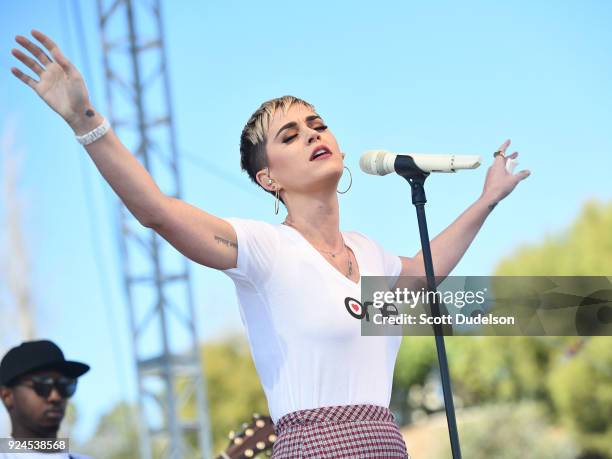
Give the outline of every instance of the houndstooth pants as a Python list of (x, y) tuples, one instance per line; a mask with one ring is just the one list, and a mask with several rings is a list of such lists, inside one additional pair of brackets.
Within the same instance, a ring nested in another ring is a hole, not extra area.
[(275, 425), (277, 439), (273, 446), (272, 459), (361, 459), (384, 458), (410, 459), (403, 438), (395, 421), (394, 415), (385, 407), (367, 404), (335, 406), (296, 411), (281, 417)]

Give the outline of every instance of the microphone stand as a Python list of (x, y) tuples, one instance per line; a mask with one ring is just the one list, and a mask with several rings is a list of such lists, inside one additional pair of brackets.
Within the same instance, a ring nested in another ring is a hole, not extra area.
[[(424, 183), (429, 174), (418, 168), (411, 157), (397, 155), (395, 162), (395, 169), (397, 173), (408, 181), (412, 190), (412, 202), (416, 209), (428, 290), (436, 293), (436, 285), (424, 206), (426, 202)], [(443, 332), (441, 324), (433, 324), (437, 354), (441, 377), (447, 422), (453, 459), (461, 459), (461, 454), (454, 407)], [(437, 295), (433, 295), (432, 312), (433, 317), (440, 317), (440, 312)]]

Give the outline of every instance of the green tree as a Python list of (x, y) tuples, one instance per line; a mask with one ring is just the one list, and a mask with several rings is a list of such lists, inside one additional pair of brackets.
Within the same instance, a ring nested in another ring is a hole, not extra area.
[[(454, 393), (465, 405), (490, 413), (490, 420), (483, 420), (482, 427), (495, 424), (497, 413), (509, 413), (502, 406), (516, 406), (517, 410), (527, 402), (536, 403), (539, 408), (538, 423), (550, 430), (550, 424), (560, 423), (564, 428), (555, 438), (559, 441), (569, 441), (570, 434), (583, 451), (583, 457), (612, 457), (612, 341), (610, 337), (590, 337), (487, 336), (483, 337), (447, 337), (446, 341)], [(575, 276), (576, 291), (580, 290), (580, 276), (609, 276), (612, 272), (612, 202), (605, 204), (595, 201), (586, 202), (580, 214), (567, 230), (555, 235), (549, 235), (540, 243), (523, 245), (514, 254), (500, 261), (494, 272), (495, 276)], [(468, 426), (461, 430), (462, 442), (466, 449), (465, 454), (473, 457), (486, 446), (500, 451), (483, 457), (515, 457), (502, 455), (504, 444), (530, 444), (531, 454), (516, 457), (545, 457), (532, 453), (544, 445), (548, 451), (550, 437), (534, 435), (536, 427), (518, 415), (508, 416), (505, 427), (493, 431), (477, 427), (471, 430)], [(459, 423), (465, 414), (458, 412)], [(505, 437), (514, 439), (506, 443)]]
[(110, 411), (99, 419), (95, 432), (79, 451), (90, 456), (95, 458), (118, 459), (133, 459), (139, 457), (138, 426), (135, 408), (126, 403), (122, 402), (113, 407)]
[[(232, 430), (239, 431), (242, 423), (250, 421), (253, 413), (267, 414), (267, 405), (263, 391), (260, 385), (247, 343), (242, 336), (230, 336), (220, 341), (207, 343), (202, 346), (202, 355), (208, 391), (209, 410), (213, 439), (213, 454), (224, 450), (228, 443), (228, 433)], [(98, 421), (95, 433), (83, 447), (82, 452), (95, 457), (102, 457), (108, 459), (130, 459), (138, 457), (138, 425), (134, 408), (124, 403), (119, 403)], [(180, 408), (181, 420), (191, 420), (196, 418), (195, 396), (191, 395)], [(162, 445), (155, 445), (154, 450), (158, 453)], [(195, 438), (190, 439), (195, 445)]]
[[(541, 392), (543, 382), (546, 382), (547, 399), (551, 400), (553, 409), (585, 450), (593, 453), (595, 457), (612, 457), (612, 340), (609, 336), (588, 338), (584, 341), (573, 337), (533, 337), (513, 338), (517, 342), (523, 341), (525, 346), (536, 348), (544, 342), (549, 351), (546, 367), (530, 369), (524, 365), (532, 359), (517, 359), (519, 366), (514, 371), (531, 378)], [(581, 213), (568, 230), (558, 235), (548, 236), (542, 243), (526, 245), (518, 249), (515, 254), (500, 262), (495, 272), (496, 276), (610, 276), (612, 272), (612, 202), (604, 203), (594, 200), (586, 203)]]
[(398, 354), (394, 376), (394, 385), (409, 387), (415, 384), (424, 384), (427, 377), (433, 367), (437, 361), (434, 338), (429, 336), (412, 336), (403, 338)]
[(605, 204), (592, 199), (585, 204), (580, 214), (568, 229), (560, 234), (547, 236), (542, 242), (535, 244), (526, 244), (518, 248), (514, 254), (501, 261), (495, 270), (495, 276), (608, 276), (612, 274), (612, 201)]
[(575, 356), (569, 356), (562, 360), (550, 374), (548, 378), (548, 383), (554, 403), (558, 410), (563, 424), (568, 427), (585, 450), (600, 453), (612, 458), (612, 349), (610, 337), (593, 337), (587, 341)]
[(393, 379), (393, 387), (390, 408), (397, 415), (397, 419), (400, 424), (407, 424), (411, 418), (413, 410), (421, 408), (420, 404), (415, 403), (409, 398), (410, 389), (414, 386), (420, 387), (424, 385), (428, 376), (437, 363), (437, 359), (434, 338), (430, 336), (405, 336), (402, 341), (396, 362)]
[[(536, 403), (530, 402), (488, 405), (467, 410), (458, 421), (458, 425), (461, 441), (462, 456), (471, 459), (521, 459), (525, 458), (544, 459), (575, 459), (578, 452), (574, 444), (568, 439), (561, 436), (550, 425), (545, 409)], [(447, 443), (438, 458), (445, 459), (451, 457), (450, 447)]]
[(450, 370), (455, 394), (460, 397), (467, 406), (477, 405), (483, 403), (519, 401), (526, 398), (550, 403), (546, 380), (546, 376), (560, 351), (558, 343), (565, 342), (565, 338), (551, 339), (547, 337), (493, 336), (484, 337), (450, 337), (446, 338)]
[[(251, 421), (253, 413), (268, 414), (267, 402), (254, 365), (247, 342), (242, 336), (229, 336), (221, 341), (206, 343), (202, 349), (205, 375), (207, 382), (209, 409), (209, 413), (212, 429), (214, 453), (223, 450), (228, 445), (228, 432), (240, 430), (242, 423)], [(187, 417), (193, 417), (195, 410), (195, 399), (191, 398), (181, 412)]]

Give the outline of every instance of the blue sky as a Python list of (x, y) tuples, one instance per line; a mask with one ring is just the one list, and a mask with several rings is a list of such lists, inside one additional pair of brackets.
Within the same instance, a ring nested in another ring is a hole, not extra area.
[[(494, 211), (453, 274), (486, 276), (500, 259), (524, 243), (535, 242), (567, 226), (588, 198), (610, 199), (612, 83), (612, 3), (604, 1), (420, 2), (382, 0), (377, 2), (313, 1), (303, 3), (230, 1), (162, 2), (176, 125), (182, 159), (184, 199), (214, 214), (280, 222), (285, 215), (273, 216), (273, 199), (252, 185), (239, 168), (239, 134), (249, 115), (265, 100), (290, 93), (313, 103), (335, 134), (353, 173), (353, 188), (340, 198), (342, 228), (363, 231), (397, 254), (413, 256), (420, 247), (409, 187), (400, 177), (368, 177), (358, 170), (358, 157), (366, 149), (483, 155), (484, 163), (478, 170), (431, 177), (427, 183), (429, 230), (434, 237), (479, 196), (493, 152), (507, 137), (512, 139), (511, 151), (519, 151), (519, 169), (529, 168), (533, 173)], [(115, 224), (116, 201), (62, 120), (10, 73), (10, 66), (21, 65), (10, 53), (16, 34), (27, 35), (33, 27), (49, 34), (84, 73), (83, 49), (87, 49), (90, 96), (100, 112), (106, 113), (95, 1), (80, 1), (86, 44), (77, 42), (73, 1), (51, 0), (7, 3), (0, 18), (0, 133), (14, 132), (14, 149), (22, 152), (20, 192), (25, 204), (24, 226), (29, 246), (38, 333), (60, 342), (68, 357), (89, 362), (94, 369), (82, 380), (75, 402), (81, 419), (75, 434), (82, 439), (90, 433), (98, 416), (119, 400), (133, 397), (134, 380), (125, 301), (122, 294)], [(232, 282), (221, 273), (192, 265), (199, 333), (203, 341), (241, 327)], [(3, 337), (0, 348), (15, 344), (16, 337)]]

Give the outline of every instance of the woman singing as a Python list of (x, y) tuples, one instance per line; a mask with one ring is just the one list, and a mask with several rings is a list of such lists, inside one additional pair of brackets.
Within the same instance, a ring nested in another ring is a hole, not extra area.
[[(425, 275), (421, 252), (411, 258), (394, 255), (363, 233), (341, 230), (337, 186), (344, 169), (344, 156), (333, 134), (311, 104), (290, 95), (265, 102), (250, 118), (241, 134), (241, 166), (255, 183), (274, 196), (275, 215), (282, 201), (288, 214), (280, 225), (239, 218), (220, 218), (162, 193), (144, 167), (132, 155), (92, 105), (80, 73), (50, 38), (35, 30), (31, 33), (49, 53), (22, 36), (15, 39), (30, 54), (14, 49), (12, 54), (38, 76), (38, 82), (14, 67), (11, 72), (32, 89), (69, 124), (108, 183), (139, 222), (157, 232), (190, 260), (224, 272), (234, 281), (249, 344), (278, 435), (273, 452), (273, 458), (347, 458), (410, 457), (389, 406), (394, 366), (401, 336), (361, 336), (360, 322), (346, 313), (345, 297), (360, 298), (361, 275), (406, 276)], [(505, 153), (510, 141), (503, 143), (488, 171), (482, 195), (431, 243), (436, 276), (446, 277), (460, 260), (490, 212), (530, 172), (510, 173), (505, 169)]]

